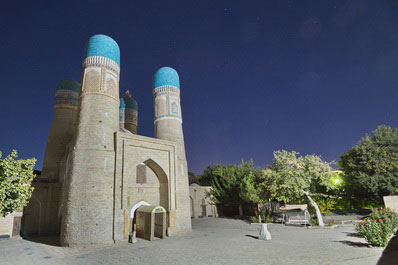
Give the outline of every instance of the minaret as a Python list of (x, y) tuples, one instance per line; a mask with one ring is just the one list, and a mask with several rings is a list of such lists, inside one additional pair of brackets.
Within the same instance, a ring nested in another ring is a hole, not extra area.
[(119, 128), (121, 129), (123, 128), (124, 130), (125, 118), (125, 102), (123, 98), (121, 96), (120, 100), (119, 111)]
[[(60, 168), (61, 162), (65, 155), (67, 146), (72, 140), (74, 136), (78, 107), (78, 96), (81, 88), (81, 84), (71, 79), (63, 79), (57, 83), (55, 97), (54, 112), (49, 134), (45, 155), (43, 162), (42, 174), (42, 178), (48, 179), (52, 182), (64, 182), (60, 175)], [(49, 185), (47, 191), (46, 197), (42, 200), (40, 217), (39, 222), (40, 228), (39, 230), (41, 235), (57, 234), (58, 231), (57, 226), (60, 222), (57, 222), (58, 209), (61, 195), (61, 185)]]
[(59, 81), (56, 88), (54, 110), (53, 118), (51, 124), (42, 170), (42, 178), (58, 179), (59, 167), (60, 162), (65, 155), (66, 146), (73, 138), (75, 130), (75, 124), (77, 116), (78, 104), (78, 96), (81, 88), (81, 84), (71, 79), (64, 79)]
[(137, 135), (138, 117), (138, 107), (137, 102), (133, 99), (131, 94), (130, 94), (128, 90), (123, 96), (123, 98), (125, 105), (124, 127), (126, 129), (132, 133)]
[(174, 226), (176, 231), (187, 231), (191, 229), (189, 195), (187, 163), (185, 153), (184, 139), (182, 125), (182, 118), (180, 100), (180, 85), (178, 73), (173, 68), (167, 67), (162, 67), (155, 73), (153, 81), (154, 111), (155, 138), (168, 140), (176, 143), (177, 147), (176, 153), (177, 157), (176, 166), (177, 194), (176, 203), (176, 212), (169, 212), (170, 226)]
[(74, 148), (71, 154), (71, 161), (67, 170), (66, 189), (60, 240), (62, 245), (84, 244), (113, 242), (113, 201), (115, 148), (114, 135), (119, 127), (119, 85), (120, 63), (120, 51), (117, 43), (110, 37), (103, 35), (94, 35), (88, 41), (82, 67), (82, 90), (79, 98), (80, 104)]

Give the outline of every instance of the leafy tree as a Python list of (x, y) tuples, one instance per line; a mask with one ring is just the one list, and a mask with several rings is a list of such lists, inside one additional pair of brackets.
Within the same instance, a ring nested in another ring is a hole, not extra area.
[(33, 190), (31, 183), (35, 176), (33, 170), (36, 160), (35, 158), (29, 159), (17, 159), (17, 151), (13, 150), (10, 155), (3, 159), (2, 158), (2, 154), (0, 151), (0, 214), (4, 217), (8, 214), (27, 205), (28, 201), (32, 194)]
[(259, 193), (273, 200), (282, 201), (286, 203), (290, 201), (295, 201), (301, 199), (305, 196), (308, 198), (316, 210), (319, 223), (319, 225), (323, 225), (323, 223), (319, 208), (312, 198), (311, 195), (326, 195), (326, 193), (337, 188), (332, 181), (333, 171), (329, 163), (324, 161), (319, 157), (315, 155), (299, 156), (299, 153), (294, 151), (290, 152), (283, 150), (274, 152), (274, 163), (268, 168), (263, 171), (263, 178), (264, 178), (259, 187)]
[(343, 171), (347, 182), (347, 192), (357, 198), (362, 199), (369, 199), (377, 203), (382, 203), (382, 197), (386, 195), (398, 194), (398, 129), (383, 125), (376, 128), (372, 135), (367, 135), (360, 140), (352, 149), (341, 155), (339, 165)]
[(247, 162), (242, 161), (241, 165), (211, 165), (206, 168), (199, 180), (199, 184), (212, 186), (210, 194), (215, 202), (229, 204), (227, 203), (238, 204), (239, 206), (240, 215), (242, 215), (242, 204), (246, 202), (251, 203), (255, 203), (259, 202), (259, 198), (257, 194), (256, 185), (258, 179), (262, 172), (258, 169), (254, 168), (252, 160)]

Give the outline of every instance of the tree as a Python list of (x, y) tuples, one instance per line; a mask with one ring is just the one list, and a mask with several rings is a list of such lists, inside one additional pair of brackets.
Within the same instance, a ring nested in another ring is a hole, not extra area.
[(246, 202), (251, 203), (257, 203), (259, 198), (258, 198), (255, 187), (256, 181), (261, 173), (260, 170), (253, 167), (253, 161), (243, 162), (239, 165), (211, 165), (206, 168), (199, 180), (199, 184), (212, 186), (212, 189), (209, 194), (215, 202), (220, 203), (228, 204), (230, 203), (239, 205), (239, 214), (243, 216), (242, 204)]
[(383, 125), (376, 128), (372, 135), (367, 135), (360, 140), (353, 148), (340, 156), (339, 165), (343, 171), (347, 182), (347, 192), (357, 198), (364, 199), (369, 199), (374, 202), (378, 203), (382, 203), (382, 197), (387, 195), (398, 194), (398, 129)]
[(17, 159), (17, 151), (13, 150), (6, 158), (2, 159), (2, 154), (0, 151), (0, 213), (4, 218), (9, 213), (26, 206), (32, 194), (33, 190), (31, 183), (35, 176), (33, 170), (36, 160), (35, 158), (29, 159)]
[(333, 171), (329, 163), (324, 161), (319, 157), (315, 155), (299, 156), (299, 153), (294, 151), (290, 152), (283, 150), (274, 152), (274, 163), (268, 168), (263, 171), (263, 178), (264, 178), (259, 187), (259, 193), (273, 200), (282, 201), (285, 203), (303, 198), (305, 195), (316, 210), (320, 227), (323, 225), (322, 217), (319, 208), (310, 195), (324, 195), (331, 190), (336, 189), (336, 186), (332, 183)]

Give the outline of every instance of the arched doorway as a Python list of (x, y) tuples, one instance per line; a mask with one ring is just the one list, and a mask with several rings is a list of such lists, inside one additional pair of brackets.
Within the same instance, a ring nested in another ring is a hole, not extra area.
[(153, 160), (149, 159), (143, 162), (143, 164), (144, 164), (150, 168), (155, 174), (159, 181), (159, 202), (160, 206), (164, 207), (168, 212), (169, 210), (169, 189), (168, 185), (169, 185), (167, 176), (165, 172), (160, 165)]
[(148, 159), (135, 165), (135, 178), (132, 179), (132, 186), (128, 187), (126, 195), (127, 197), (128, 205), (130, 205), (130, 198), (132, 198), (132, 205), (127, 208), (124, 212), (124, 239), (131, 232), (137, 232), (137, 209), (142, 206), (162, 206), (165, 210), (166, 220), (166, 224), (165, 228), (170, 226), (169, 219), (170, 204), (169, 191), (169, 185), (168, 176), (160, 165), (152, 159)]

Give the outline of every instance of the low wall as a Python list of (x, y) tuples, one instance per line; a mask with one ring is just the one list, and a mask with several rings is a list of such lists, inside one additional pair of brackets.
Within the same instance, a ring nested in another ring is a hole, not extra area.
[(21, 212), (17, 212), (8, 215), (5, 217), (0, 217), (0, 238), (8, 238), (14, 236), (19, 236), (20, 225), (21, 221), (22, 214)]
[(385, 206), (386, 207), (391, 209), (396, 212), (398, 212), (398, 196), (384, 196), (383, 198)]

